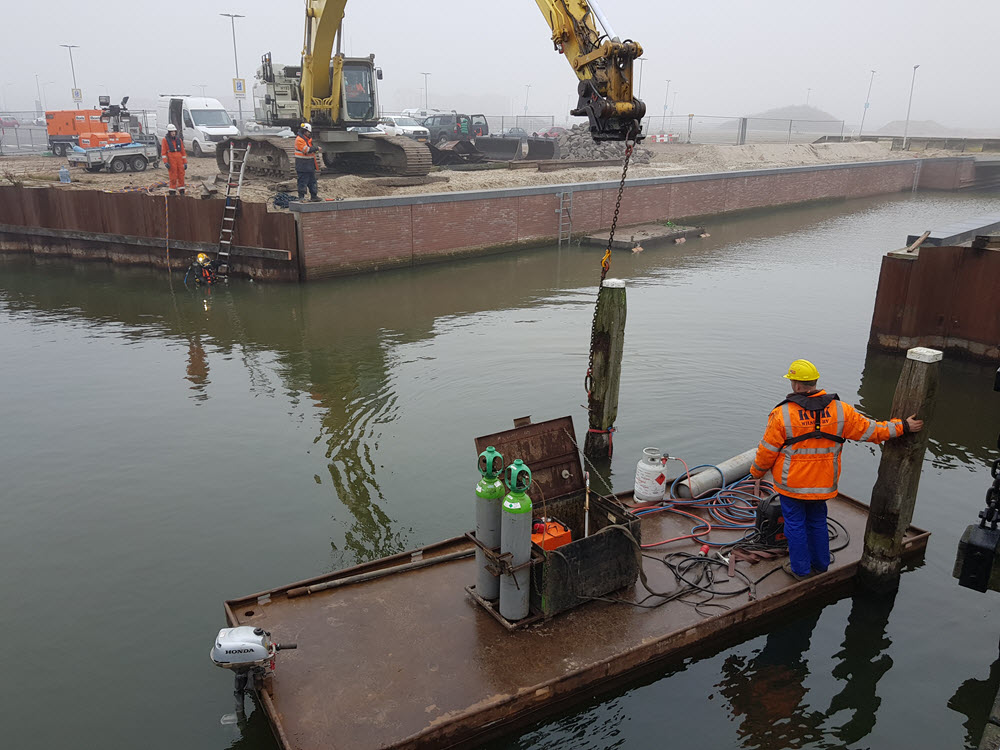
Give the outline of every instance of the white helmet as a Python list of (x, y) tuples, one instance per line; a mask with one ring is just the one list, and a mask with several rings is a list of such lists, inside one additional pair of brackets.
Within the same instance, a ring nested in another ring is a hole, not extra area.
[(307, 122), (302, 124), (302, 129), (308, 132), (312, 132), (312, 127), (310, 123)]
[(177, 127), (172, 123), (171, 123), (167, 125), (167, 131), (170, 132), (175, 132), (177, 131)]

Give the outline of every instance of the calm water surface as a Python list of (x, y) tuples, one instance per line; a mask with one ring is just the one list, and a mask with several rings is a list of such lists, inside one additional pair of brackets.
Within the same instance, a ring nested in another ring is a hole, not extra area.
[[(5, 747), (274, 748), (259, 711), (242, 730), (218, 721), (231, 707), (231, 678), (207, 659), (224, 600), (462, 533), (473, 525), (474, 436), (506, 428), (513, 417), (531, 413), (538, 420), (570, 414), (585, 427), (583, 380), (600, 251), (572, 248), (544, 250), (302, 286), (235, 283), (205, 294), (151, 272), (17, 259), (0, 260), (0, 379), (4, 383), (0, 511), (0, 594), (6, 677), (0, 687), (0, 736)], [(1000, 417), (991, 368), (947, 360), (914, 523), (933, 532), (924, 564), (906, 573), (896, 599), (846, 599), (806, 609), (767, 632), (662, 671), (494, 745), (498, 748), (594, 748), (687, 745), (710, 748), (975, 747), (1000, 677), (996, 595), (962, 590), (950, 576), (957, 540), (983, 503)], [(885, 418), (901, 363), (899, 356), (866, 356), (866, 342), (881, 256), (912, 232), (1000, 210), (997, 195), (920, 194), (805, 207), (712, 222), (710, 239), (613, 258), (612, 275), (627, 279), (629, 312), (613, 482), (617, 491), (631, 486), (634, 461), (648, 444), (698, 463), (720, 461), (757, 443), (769, 408), (786, 392), (780, 375), (791, 359), (805, 356), (819, 364), (824, 384), (871, 415)], [(867, 500), (877, 469), (878, 449), (854, 444), (846, 449), (843, 491)]]

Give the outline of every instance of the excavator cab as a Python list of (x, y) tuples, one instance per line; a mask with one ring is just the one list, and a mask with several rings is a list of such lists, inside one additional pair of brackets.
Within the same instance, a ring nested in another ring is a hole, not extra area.
[(353, 60), (345, 59), (343, 63), (342, 90), (342, 119), (349, 123), (370, 123), (378, 119), (377, 101), (374, 71), (371, 61), (367, 59)]

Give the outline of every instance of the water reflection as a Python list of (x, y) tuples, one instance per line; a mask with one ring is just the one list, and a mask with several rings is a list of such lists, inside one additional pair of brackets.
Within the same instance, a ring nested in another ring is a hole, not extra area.
[(821, 612), (817, 611), (769, 633), (762, 649), (751, 658), (735, 653), (727, 657), (722, 666), (722, 679), (718, 686), (721, 694), (729, 700), (733, 716), (738, 722), (737, 734), (743, 747), (794, 748), (818, 741), (823, 736), (822, 725), (826, 717), (823, 713), (808, 708), (804, 701), (808, 691), (804, 683), (809, 674), (806, 653)]
[(203, 402), (208, 398), (207, 387), (209, 383), (209, 364), (207, 355), (199, 335), (193, 335), (188, 342), (188, 349), (186, 375), (186, 379), (192, 383), (191, 390), (195, 392), (193, 398), (199, 402)]
[(874, 727), (881, 699), (877, 693), (877, 685), (893, 664), (887, 652), (892, 643), (887, 633), (888, 620), (895, 601), (895, 595), (881, 596), (859, 591), (854, 594), (840, 649), (833, 655), (837, 661), (831, 675), (843, 684), (825, 711), (816, 710), (806, 699), (809, 689), (804, 685), (811, 672), (806, 656), (821, 611), (810, 614), (768, 634), (763, 648), (750, 659), (736, 653), (728, 656), (723, 665), (720, 692), (729, 699), (733, 717), (739, 720), (738, 735), (744, 748), (793, 748), (806, 746), (846, 748), (868, 736)]
[[(841, 648), (834, 656), (839, 661), (832, 671), (833, 678), (844, 683), (840, 692), (833, 697), (826, 713), (829, 718), (835, 718), (832, 734), (847, 745), (857, 742), (868, 735), (875, 726), (876, 713), (881, 702), (876, 690), (877, 684), (893, 665), (888, 652), (892, 642), (887, 633), (888, 620), (895, 603), (896, 593), (877, 595), (859, 590), (854, 594)], [(849, 718), (837, 717), (842, 712), (849, 712)]]
[[(971, 468), (994, 459), (997, 431), (1000, 427), (1000, 399), (992, 390), (996, 367), (954, 359), (946, 356), (941, 365), (936, 404), (928, 449), (933, 457), (933, 467), (942, 469)], [(859, 408), (865, 415), (881, 418), (887, 415), (905, 358), (903, 353), (895, 354), (871, 350), (867, 354), (859, 388)]]
[(980, 742), (1000, 687), (1000, 657), (990, 665), (988, 676), (984, 679), (971, 678), (964, 681), (948, 701), (948, 708), (967, 717), (964, 723), (966, 747), (975, 748)]

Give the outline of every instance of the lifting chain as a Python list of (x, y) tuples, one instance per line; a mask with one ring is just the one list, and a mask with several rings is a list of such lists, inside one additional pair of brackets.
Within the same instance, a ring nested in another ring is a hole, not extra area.
[[(991, 524), (991, 528), (995, 530), (1000, 522), (1000, 458), (994, 461), (991, 471), (993, 479), (992, 486), (987, 490), (986, 497), (986, 508), (979, 512), (979, 516), (981, 519), (980, 527), (985, 529), (987, 524)], [(1000, 450), (1000, 437), (997, 438), (998, 450)]]
[[(601, 261), (601, 272), (599, 290), (605, 279), (610, 268), (610, 258), (624, 190), (630, 159), (636, 144), (635, 136), (638, 132), (638, 123), (633, 126), (631, 137), (625, 140), (626, 146), (624, 158), (623, 170), (618, 190), (617, 198), (609, 235), (609, 240)], [(597, 324), (597, 305), (596, 302), (592, 323), (591, 339), (587, 372), (585, 378), (585, 388), (588, 398), (588, 410), (590, 406), (590, 402), (594, 357), (594, 349)]]

